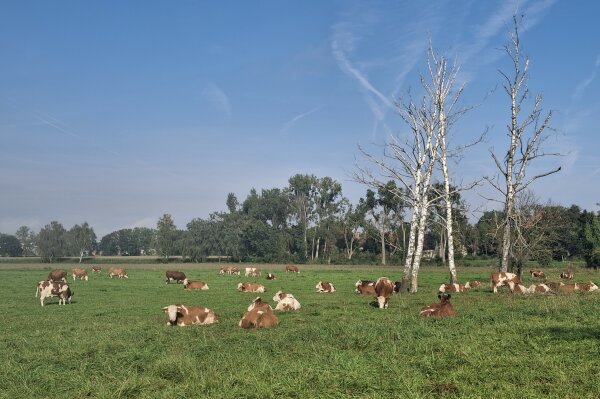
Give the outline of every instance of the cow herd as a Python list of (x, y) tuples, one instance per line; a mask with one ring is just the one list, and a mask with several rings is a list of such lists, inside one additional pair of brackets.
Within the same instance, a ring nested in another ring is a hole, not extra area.
[[(247, 329), (274, 327), (278, 324), (278, 319), (274, 311), (294, 311), (301, 308), (300, 302), (290, 293), (279, 291), (271, 298), (276, 304), (275, 309), (260, 297), (254, 299), (239, 322), (240, 327)], [(507, 287), (511, 293), (531, 294), (536, 293), (569, 293), (577, 291), (594, 291), (599, 289), (592, 281), (581, 283), (546, 282), (525, 287), (519, 277), (514, 273), (494, 272), (490, 278), (490, 286), (493, 293), (497, 293), (499, 287)], [(213, 310), (200, 306), (176, 304), (161, 308), (168, 316), (167, 325), (187, 326), (193, 324), (212, 324), (220, 320)], [(438, 302), (423, 307), (419, 314), (428, 317), (453, 317), (457, 314), (450, 301), (450, 293), (464, 293), (471, 289), (480, 287), (482, 283), (476, 279), (463, 284), (440, 284), (438, 291)], [(40, 300), (42, 307), (46, 298), (59, 297), (59, 304), (71, 303), (73, 293), (67, 282), (67, 272), (63, 270), (53, 270), (48, 275), (48, 279), (37, 282), (36, 295), (40, 294)], [(394, 292), (399, 292), (401, 285), (399, 281), (393, 283), (388, 277), (381, 277), (376, 280), (358, 280), (355, 284), (355, 293), (372, 296), (376, 301), (376, 306), (381, 309), (388, 308), (388, 301)], [(209, 290), (208, 283), (189, 280), (183, 271), (166, 270), (165, 275), (165, 282), (183, 284), (184, 290)], [(243, 292), (264, 293), (268, 290), (260, 283), (242, 282), (237, 285), (237, 290)], [(315, 287), (317, 293), (335, 293), (336, 289), (333, 283), (328, 281), (319, 281)], [(128, 278), (127, 270), (119, 267), (110, 267), (107, 273), (108, 277)], [(72, 281), (81, 280), (88, 281), (88, 274), (85, 269), (76, 267), (72, 269)], [(241, 270), (236, 267), (221, 267), (218, 275), (241, 275)], [(261, 271), (255, 267), (246, 267), (244, 277), (254, 277), (261, 276)], [(531, 269), (530, 273), (532, 278), (540, 278), (545, 280), (546, 276), (542, 271)], [(573, 279), (573, 271), (569, 268), (560, 274), (561, 279)], [(289, 265), (285, 267), (286, 272), (299, 273), (298, 266)], [(101, 272), (101, 267), (92, 265), (92, 272)], [(276, 279), (272, 273), (267, 273), (266, 280)]]

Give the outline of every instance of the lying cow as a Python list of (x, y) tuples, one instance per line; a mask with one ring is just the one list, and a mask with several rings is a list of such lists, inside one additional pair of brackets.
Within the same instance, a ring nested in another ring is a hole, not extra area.
[(451, 292), (455, 293), (457, 292), (462, 293), (466, 292), (469, 288), (465, 285), (461, 284), (443, 284), (438, 288), (438, 293)]
[(378, 302), (379, 309), (388, 308), (388, 301), (390, 297), (394, 291), (394, 283), (386, 277), (380, 277), (375, 284), (374, 288), (375, 292), (375, 296)]
[(336, 290), (332, 283), (319, 281), (317, 285), (315, 287), (318, 293), (332, 293), (336, 291)]
[(508, 285), (511, 293), (520, 293), (524, 294), (539, 293), (551, 293), (552, 291), (548, 285), (544, 284), (533, 284), (526, 288), (522, 283), (517, 283), (509, 282)]
[(456, 312), (451, 303), (450, 302), (451, 294), (442, 294), (438, 295), (440, 302), (431, 304), (423, 308), (420, 312), (420, 316), (433, 317), (452, 317), (456, 316)]
[(542, 271), (538, 269), (532, 269), (528, 272), (530, 272), (532, 278), (544, 278), (546, 277), (543, 271)]
[(583, 291), (591, 292), (599, 289), (599, 288), (596, 284), (591, 281), (584, 283), (577, 283), (578, 288)]
[(270, 304), (262, 299), (261, 297), (258, 297), (254, 299), (252, 303), (248, 306), (247, 311), (250, 311), (255, 308), (268, 308), (269, 310), (273, 310)]
[(86, 270), (82, 268), (72, 268), (72, 275), (74, 282), (78, 277), (81, 281), (82, 280), (88, 281), (88, 274)]
[(246, 267), (245, 270), (245, 277), (252, 276), (260, 276), (261, 274), (261, 273), (259, 269), (254, 267)]
[(251, 283), (246, 282), (242, 283), (239, 283), (237, 287), (238, 290), (244, 292), (250, 292), (263, 293), (267, 290), (266, 289), (263, 285), (256, 283)]
[(573, 270), (569, 268), (570, 269), (568, 269), (564, 271), (560, 274), (560, 278), (567, 279), (573, 279), (574, 275)]
[(278, 320), (274, 313), (270, 308), (262, 307), (256, 307), (244, 314), (239, 323), (240, 327), (245, 329), (266, 328), (274, 327), (278, 324)]
[(93, 266), (91, 267), (92, 271), (92, 272), (97, 273), (101, 272), (102, 268), (99, 266)]
[(279, 310), (286, 311), (297, 310), (301, 308), (301, 305), (295, 298), (292, 294), (283, 293), (282, 291), (278, 291), (273, 298), (273, 301), (278, 302), (274, 310)]
[(497, 293), (497, 288), (504, 285), (508, 285), (511, 282), (515, 284), (521, 284), (521, 280), (516, 274), (504, 272), (494, 272), (491, 276), (490, 281), (491, 287), (494, 293)]
[(266, 279), (269, 280), (275, 280), (276, 278), (272, 273), (268, 273), (270, 274), (267, 274)]
[(200, 281), (191, 281), (186, 278), (183, 280), (183, 284), (184, 290), (192, 291), (193, 290), (207, 290), (209, 289), (208, 285), (204, 282)]
[(286, 265), (285, 270), (286, 272), (299, 273), (301, 273), (300, 272), (297, 266), (291, 265)]
[(65, 270), (61, 269), (51, 271), (48, 275), (48, 281), (53, 281), (58, 282), (56, 281), (61, 281), (65, 283), (67, 282), (66, 277), (67, 277), (67, 273)]
[(165, 272), (165, 280), (167, 284), (171, 282), (171, 281), (175, 281), (178, 284), (184, 282), (185, 279), (186, 281), (186, 276), (184, 272), (169, 270)]
[(108, 276), (112, 279), (113, 276), (117, 276), (120, 278), (127, 278), (128, 280), (128, 275), (126, 270), (124, 268), (110, 267), (108, 272)]
[(480, 281), (476, 280), (471, 280), (473, 281), (469, 281), (465, 284), (465, 288), (469, 289), (473, 288), (477, 288), (477, 287), (481, 286), (482, 283)]
[(167, 325), (174, 325), (183, 326), (195, 324), (212, 324), (218, 322), (218, 316), (210, 309), (199, 306), (188, 306), (180, 304), (172, 305), (162, 308), (163, 311), (168, 314), (168, 318)]
[(374, 282), (370, 280), (358, 280), (355, 285), (355, 292), (359, 293), (360, 294), (365, 294), (374, 295), (375, 293), (375, 282)]
[(40, 298), (41, 306), (44, 306), (44, 299), (51, 297), (55, 297), (55, 296), (59, 298), (59, 305), (61, 304), (66, 305), (67, 300), (70, 304), (74, 294), (66, 283), (49, 281), (40, 281), (38, 284), (38, 290), (40, 294)]
[(575, 291), (580, 291), (578, 290), (590, 292), (593, 291), (598, 290), (598, 286), (591, 281), (584, 283), (578, 283), (566, 284), (560, 283), (559, 288), (559, 292), (566, 293), (571, 293)]

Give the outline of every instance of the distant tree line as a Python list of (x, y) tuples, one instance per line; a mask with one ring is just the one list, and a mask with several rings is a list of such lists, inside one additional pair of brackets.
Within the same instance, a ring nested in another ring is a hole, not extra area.
[[(39, 256), (45, 262), (53, 262), (62, 257), (77, 257), (81, 261), (84, 257), (98, 255), (125, 256), (151, 255), (167, 260), (173, 256), (181, 256), (185, 261), (200, 262), (211, 256), (227, 257), (232, 261), (257, 262), (336, 263), (365, 263), (402, 264), (406, 258), (410, 209), (396, 194), (400, 190), (392, 180), (376, 191), (369, 189), (355, 205), (343, 196), (341, 184), (330, 177), (319, 178), (313, 175), (297, 174), (290, 178), (286, 187), (251, 191), (241, 203), (232, 192), (226, 199), (227, 211), (211, 213), (207, 218), (193, 218), (183, 230), (178, 229), (169, 213), (160, 217), (154, 229), (141, 227), (118, 230), (104, 236), (98, 241), (93, 229), (87, 222), (65, 229), (61, 223), (53, 221), (36, 233), (27, 226), (20, 227), (14, 235), (0, 233), (0, 256)], [(522, 262), (533, 260), (544, 266), (555, 260), (585, 259), (590, 267), (600, 267), (600, 216), (574, 205), (567, 207), (551, 204), (538, 204), (531, 195), (516, 204), (522, 219), (520, 236), (523, 241), (516, 242), (514, 251)], [(501, 255), (504, 213), (500, 211), (485, 211), (474, 225), (467, 219), (467, 205), (457, 191), (452, 197), (455, 257), (500, 259)], [(445, 205), (440, 201), (430, 206), (427, 218), (424, 247), (428, 257), (441, 264), (448, 262), (447, 230), (444, 226)], [(433, 189), (441, 189), (438, 183)]]

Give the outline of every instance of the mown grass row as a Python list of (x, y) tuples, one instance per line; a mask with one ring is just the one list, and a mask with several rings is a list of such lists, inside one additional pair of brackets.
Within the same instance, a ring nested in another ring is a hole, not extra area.
[[(54, 398), (58, 397), (127, 398), (348, 398), (517, 397), (596, 398), (600, 396), (600, 322), (598, 318), (599, 293), (541, 296), (495, 295), (486, 287), (451, 297), (459, 316), (452, 319), (429, 319), (418, 317), (419, 308), (437, 300), (436, 289), (448, 277), (444, 270), (426, 269), (421, 273), (419, 293), (392, 297), (388, 310), (379, 310), (372, 306), (373, 299), (353, 293), (357, 278), (400, 277), (390, 269), (332, 267), (325, 270), (304, 267), (300, 275), (284, 274), (280, 266), (264, 267), (263, 272), (274, 271), (279, 279), (272, 281), (255, 278), (269, 289), (264, 297), (270, 299), (279, 288), (293, 293), (303, 306), (295, 313), (279, 313), (280, 325), (270, 330), (246, 331), (236, 325), (255, 294), (236, 292), (236, 285), (245, 277), (217, 276), (215, 264), (185, 270), (189, 277), (209, 282), (210, 291), (185, 292), (180, 285), (164, 283), (164, 272), (153, 265), (132, 269), (128, 280), (90, 274), (90, 281), (70, 283), (75, 293), (72, 305), (58, 306), (54, 297), (43, 308), (34, 297), (36, 280), (44, 279), (48, 271), (22, 268), (2, 271), (0, 347), (0, 398)], [(211, 326), (167, 327), (162, 307), (176, 302), (213, 308), (220, 317), (220, 322)], [(461, 280), (489, 279), (488, 269), (466, 269), (460, 273)], [(333, 281), (338, 291), (332, 294), (316, 294), (314, 286), (320, 280)], [(577, 271), (577, 281), (599, 280), (593, 272)]]

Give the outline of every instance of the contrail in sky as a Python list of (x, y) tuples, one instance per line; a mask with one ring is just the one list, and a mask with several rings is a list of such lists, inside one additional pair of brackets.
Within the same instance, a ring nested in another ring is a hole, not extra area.
[(287, 132), (297, 121), (310, 115), (320, 110), (322, 108), (320, 107), (316, 107), (304, 113), (300, 114), (296, 116), (286, 123), (284, 125), (280, 132), (281, 135), (287, 134)]

